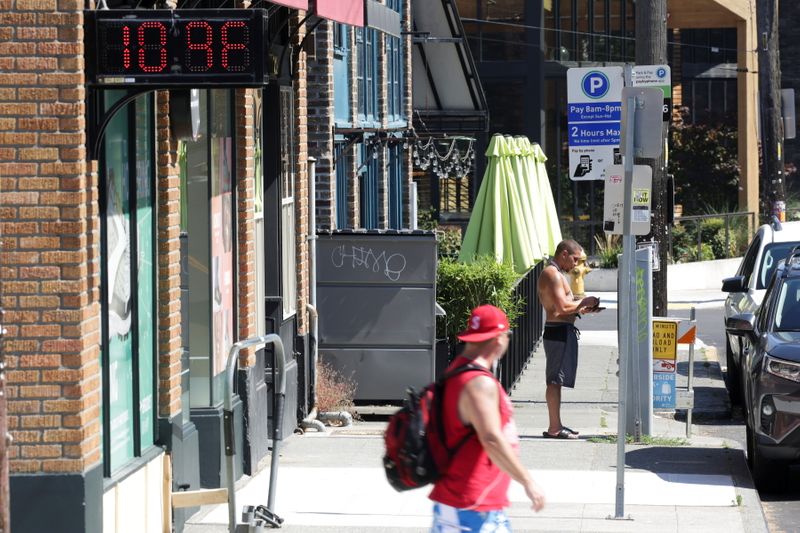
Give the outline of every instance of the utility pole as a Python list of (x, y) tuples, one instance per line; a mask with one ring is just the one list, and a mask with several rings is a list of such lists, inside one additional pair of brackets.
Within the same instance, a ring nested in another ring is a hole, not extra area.
[[(637, 159), (635, 164), (649, 166), (653, 169), (651, 203), (652, 212), (651, 233), (643, 240), (654, 240), (658, 246), (658, 259), (659, 269), (653, 273), (653, 316), (667, 316), (667, 258), (669, 239), (669, 229), (667, 208), (669, 204), (667, 194), (666, 151), (665, 155), (657, 159)], [(635, 59), (637, 65), (658, 65), (667, 64), (667, 17), (666, 0), (638, 0), (636, 4), (635, 25)], [(666, 139), (668, 123), (662, 125), (662, 140)]]
[(779, 48), (778, 0), (757, 0), (758, 56), (762, 161), (760, 179), (760, 208), (762, 219), (768, 219), (771, 214), (777, 214), (782, 219), (785, 214), (785, 189), (783, 159), (783, 139), (784, 135), (782, 118), (780, 57)]

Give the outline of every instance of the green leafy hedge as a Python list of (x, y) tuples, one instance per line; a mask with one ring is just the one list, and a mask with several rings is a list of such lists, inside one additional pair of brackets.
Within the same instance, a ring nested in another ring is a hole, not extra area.
[(511, 265), (497, 263), (492, 257), (484, 256), (472, 263), (461, 263), (451, 259), (441, 259), (438, 266), (437, 279), (437, 301), (448, 315), (439, 319), (437, 325), (437, 338), (447, 338), (452, 346), (456, 341), (455, 335), (465, 329), (471, 310), (478, 305), (491, 304), (503, 309), (506, 313), (512, 326), (522, 311), (524, 304), (523, 300), (514, 296), (514, 286), (519, 277)]
[[(725, 221), (723, 217), (718, 218), (714, 217), (701, 220), (692, 220), (675, 224), (672, 228), (672, 238), (673, 262), (677, 263), (721, 259), (742, 255), (748, 243), (748, 228), (746, 219), (733, 219), (726, 238)], [(700, 234), (700, 254), (698, 254), (698, 230)]]

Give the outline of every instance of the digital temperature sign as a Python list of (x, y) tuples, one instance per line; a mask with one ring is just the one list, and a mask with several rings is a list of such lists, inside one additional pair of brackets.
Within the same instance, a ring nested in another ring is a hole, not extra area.
[(267, 54), (264, 49), (267, 24), (266, 10), (260, 9), (204, 9), (180, 10), (93, 10), (85, 12), (86, 36), (86, 67), (89, 85), (98, 86), (118, 86), (142, 85), (162, 87), (258, 87), (266, 84), (268, 75), (265, 65)]

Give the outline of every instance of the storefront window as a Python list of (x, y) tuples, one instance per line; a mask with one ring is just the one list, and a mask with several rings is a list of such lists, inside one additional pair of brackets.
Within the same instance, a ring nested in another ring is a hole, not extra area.
[(284, 319), (294, 314), (296, 309), (296, 274), (295, 203), (294, 199), (296, 170), (295, 165), (295, 149), (296, 141), (294, 133), (294, 99), (291, 87), (281, 87), (280, 95), (281, 129), (280, 141), (281, 145), (281, 179), (282, 183), (281, 220), (282, 277), (283, 313)]
[(392, 229), (402, 229), (403, 223), (403, 163), (402, 155), (403, 155), (402, 145), (398, 144), (391, 144), (388, 148), (388, 159), (389, 163), (388, 167), (389, 181), (389, 227)]
[(200, 131), (196, 141), (187, 141), (186, 152), (188, 203), (187, 221), (189, 288), (189, 308), (182, 311), (188, 313), (190, 365), (190, 401), (192, 408), (219, 404), (222, 400), (224, 373), (228, 352), (235, 339), (235, 306), (234, 263), (235, 233), (233, 181), (233, 117), (232, 92), (227, 90), (211, 90), (200, 92)]
[(520, 111), (520, 106), (514, 105), (508, 105), (508, 102), (525, 102), (525, 94), (524, 79), (493, 79), (482, 82), (489, 107), (489, 115), (491, 119), (491, 130), (510, 135), (521, 135), (525, 133), (524, 116)]
[(377, 100), (377, 81), (378, 77), (377, 66), (377, 31), (373, 29), (356, 28), (357, 63), (358, 99), (358, 106), (359, 118), (363, 125), (374, 122), (376, 118)]
[(338, 23), (334, 23), (334, 48), (333, 71), (334, 95), (334, 109), (335, 119), (338, 124), (351, 124), (353, 119), (351, 115), (350, 92), (351, 79), (350, 72), (350, 43), (351, 35), (350, 26)]
[(264, 175), (262, 138), (263, 122), (263, 91), (259, 89), (253, 91), (253, 96), (251, 113), (254, 118), (253, 138), (254, 152), (255, 195), (254, 210), (255, 238), (256, 252), (255, 256), (256, 268), (256, 335), (262, 336), (266, 334), (266, 317), (265, 302), (263, 297), (266, 293), (266, 267), (264, 246), (265, 241), (264, 192)]
[[(154, 231), (153, 195), (154, 173), (153, 98), (149, 95), (140, 97), (118, 111), (109, 123), (104, 139), (101, 167), (102, 178), (100, 187), (102, 215), (101, 229), (103, 326), (103, 344), (101, 354), (103, 373), (102, 433), (106, 475), (111, 475), (153, 445), (155, 440), (155, 332), (157, 328), (155, 312)], [(127, 95), (125, 91), (107, 91), (105, 95), (106, 110)]]
[(337, 162), (336, 169), (336, 229), (346, 229), (350, 227), (348, 221), (348, 201), (350, 190), (348, 179), (347, 166), (348, 159), (345, 151), (346, 141), (337, 139), (334, 143), (334, 157)]
[(155, 273), (154, 204), (154, 131), (152, 97), (136, 99), (136, 188), (137, 260), (135, 266), (137, 290), (138, 340), (139, 410), (141, 449), (151, 446), (155, 440), (155, 376), (156, 340), (155, 335), (157, 318), (155, 313), (156, 291)]
[[(387, 70), (387, 93), (389, 121), (397, 123), (403, 119), (402, 103), (403, 87), (403, 61), (401, 41), (400, 38), (385, 35), (386, 44)], [(399, 13), (402, 13), (402, 0), (387, 0), (387, 7)]]
[(361, 227), (367, 229), (378, 229), (378, 162), (376, 148), (371, 150), (367, 148), (365, 144), (359, 145), (360, 161), (360, 169), (358, 174), (360, 181), (360, 219)]

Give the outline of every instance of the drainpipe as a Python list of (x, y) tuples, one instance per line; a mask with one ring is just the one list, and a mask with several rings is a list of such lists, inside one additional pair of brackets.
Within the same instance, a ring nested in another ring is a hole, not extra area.
[(313, 428), (320, 432), (325, 432), (324, 422), (334, 420), (345, 426), (352, 425), (352, 417), (349, 412), (318, 413), (316, 392), (317, 380), (318, 342), (318, 312), (316, 306), (316, 244), (317, 240), (316, 229), (316, 158), (309, 157), (309, 206), (308, 235), (307, 239), (309, 244), (309, 302), (306, 307), (311, 320), (312, 356), (310, 377), (312, 409), (307, 417), (301, 421), (300, 426), (302, 430)]
[(325, 432), (324, 424), (317, 419), (317, 407), (316, 390), (318, 350), (317, 346), (318, 334), (318, 313), (316, 307), (316, 242), (317, 238), (316, 231), (315, 197), (316, 191), (316, 159), (311, 156), (308, 160), (309, 164), (308, 232), (307, 239), (309, 247), (309, 301), (306, 306), (311, 322), (311, 344), (312, 348), (311, 367), (309, 374), (310, 380), (311, 403), (312, 408), (306, 418), (301, 421), (300, 426), (302, 430), (313, 428), (320, 432)]

